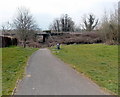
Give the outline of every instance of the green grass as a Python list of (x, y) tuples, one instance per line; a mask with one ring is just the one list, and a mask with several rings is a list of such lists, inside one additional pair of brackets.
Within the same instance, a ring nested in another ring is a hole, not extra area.
[(2, 49), (0, 47), (0, 97), (2, 96)]
[(53, 48), (51, 48), (53, 54), (57, 55), (60, 59), (69, 64), (71, 64), (71, 66), (80, 72), (84, 74), (88, 77), (90, 78), (100, 86), (104, 89), (105, 89), (111, 92), (112, 93), (118, 94), (118, 46), (114, 45), (95, 44), (94, 44), (83, 44), (79, 45), (66, 45), (62, 46), (62, 49), (58, 51)]
[(26, 62), (28, 61), (28, 57), (34, 52), (38, 49), (34, 48), (30, 48), (16, 47), (15, 47), (9, 47), (5, 48), (2, 48), (2, 95), (11, 95), (12, 92), (16, 84), (16, 81), (21, 78), (22, 78), (24, 73), (26, 64), (27, 64)]

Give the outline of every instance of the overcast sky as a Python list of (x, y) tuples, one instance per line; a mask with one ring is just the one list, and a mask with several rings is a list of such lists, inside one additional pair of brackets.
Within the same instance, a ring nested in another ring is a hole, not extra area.
[(24, 7), (28, 8), (33, 15), (39, 26), (43, 30), (48, 28), (50, 24), (51, 22), (52, 24), (53, 19), (59, 17), (63, 14), (67, 14), (74, 20), (77, 25), (79, 25), (81, 20), (81, 16), (84, 16), (82, 15), (92, 13), (96, 15), (96, 17), (101, 18), (102, 14), (103, 15), (105, 8), (108, 11), (113, 10), (114, 7), (117, 6), (117, 2), (120, 0), (0, 0), (0, 25), (7, 21), (12, 21), (15, 16), (16, 16), (18, 6), (19, 7)]

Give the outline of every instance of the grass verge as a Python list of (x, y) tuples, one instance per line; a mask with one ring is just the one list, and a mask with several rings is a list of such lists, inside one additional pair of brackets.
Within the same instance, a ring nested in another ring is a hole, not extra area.
[(37, 50), (37, 48), (31, 48), (15, 47), (8, 47), (6, 48), (2, 48), (2, 95), (11, 95), (12, 92), (16, 84), (16, 82), (19, 78), (23, 78), (22, 77), (24, 73), (23, 73), (25, 69), (26, 64), (28, 60), (28, 58), (31, 54)]
[(118, 46), (114, 45), (95, 44), (82, 44), (80, 45), (63, 45), (61, 50), (57, 50), (53, 48), (51, 48), (53, 54), (54, 54), (60, 58), (60, 59), (69, 64), (74, 68), (85, 75), (90, 78), (100, 86), (103, 88), (111, 91), (111, 93), (116, 94), (118, 94)]
[(0, 47), (0, 97), (2, 96), (2, 49)]

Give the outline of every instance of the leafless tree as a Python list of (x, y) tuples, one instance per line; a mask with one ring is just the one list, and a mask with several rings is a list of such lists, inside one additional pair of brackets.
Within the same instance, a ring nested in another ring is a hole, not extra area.
[(56, 31), (56, 32), (60, 32), (60, 20), (58, 19), (56, 19), (52, 22), (54, 23), (50, 25), (50, 29)]
[(118, 22), (118, 9), (116, 8), (112, 11), (110, 12), (112, 13), (106, 13), (106, 10), (103, 17), (101, 21), (100, 31), (101, 31), (102, 36), (105, 42), (109, 44), (117, 44), (118, 42), (118, 27), (119, 29), (118, 25), (119, 27)]
[(24, 8), (18, 8), (18, 14), (16, 18), (14, 20), (14, 24), (17, 31), (17, 34), (20, 40), (23, 41), (23, 46), (26, 47), (26, 41), (34, 37), (32, 36), (35, 36), (35, 31), (37, 27), (36, 23), (33, 18), (33, 17), (30, 13), (28, 9)]
[(68, 14), (63, 15), (60, 19), (61, 23), (61, 28), (63, 32), (75, 31), (74, 30), (74, 22), (73, 22), (71, 17), (68, 16)]
[(74, 31), (74, 23), (70, 17), (66, 14), (64, 15), (62, 15), (61, 18), (57, 19), (54, 20), (52, 25), (50, 25), (50, 29), (53, 30), (57, 31), (58, 32), (63, 31), (61, 32), (65, 32)]
[(87, 31), (91, 31), (96, 27), (98, 23), (98, 19), (96, 20), (95, 16), (93, 14), (89, 14), (89, 17), (88, 18), (84, 18), (84, 22), (85, 28)]
[(9, 33), (12, 29), (12, 22), (11, 24), (8, 20), (8, 22), (4, 22), (6, 23), (2, 24), (1, 29), (2, 27), (2, 33), (4, 34), (5, 33)]

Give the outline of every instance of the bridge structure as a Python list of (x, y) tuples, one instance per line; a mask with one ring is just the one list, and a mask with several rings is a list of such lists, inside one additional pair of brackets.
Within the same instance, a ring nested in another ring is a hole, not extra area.
[(49, 36), (49, 34), (45, 32), (38, 32), (37, 31), (36, 36), (43, 36), (43, 41), (41, 42), (45, 42), (47, 37)]
[[(61, 35), (70, 34), (83, 34), (79, 32), (78, 33), (76, 32), (58, 32), (49, 30), (45, 30), (43, 31), (38, 31), (36, 32), (36, 36), (42, 36), (42, 41), (43, 43), (47, 41), (46, 40), (48, 37)], [(6, 33), (8, 32), (4, 33), (1, 32), (1, 35), (5, 36), (9, 37), (7, 36), (13, 37), (17, 34), (15, 32), (13, 33)]]
[(48, 37), (61, 35), (72, 34), (70, 35), (77, 34), (78, 35), (79, 33), (79, 35), (83, 33), (79, 32), (53, 32), (50, 30), (45, 30), (41, 32), (37, 32), (37, 34), (35, 35), (39, 36), (43, 36), (43, 41), (42, 42), (44, 43)]

